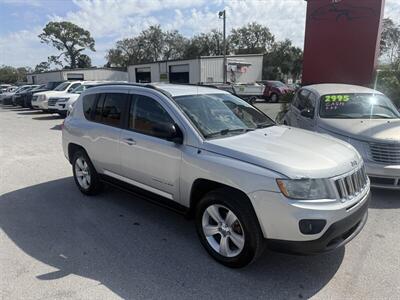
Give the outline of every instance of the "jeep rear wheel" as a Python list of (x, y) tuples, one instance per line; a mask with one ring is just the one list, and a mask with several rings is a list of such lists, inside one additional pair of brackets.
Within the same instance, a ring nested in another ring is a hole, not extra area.
[(229, 267), (237, 268), (246, 266), (257, 258), (261, 254), (264, 249), (264, 239), (254, 212), (248, 200), (241, 194), (231, 190), (223, 188), (208, 193), (201, 199), (197, 207), (196, 214), (196, 226), (199, 237), (203, 245), (210, 255), (219, 262)]
[(101, 183), (97, 173), (89, 158), (85, 152), (81, 150), (79, 150), (74, 153), (72, 164), (74, 179), (77, 185), (81, 192), (87, 195), (93, 195), (99, 192), (101, 187)]

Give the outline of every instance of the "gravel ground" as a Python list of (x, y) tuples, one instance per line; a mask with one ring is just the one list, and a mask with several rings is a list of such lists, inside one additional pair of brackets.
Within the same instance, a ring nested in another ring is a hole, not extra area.
[[(80, 194), (73, 181), (71, 167), (62, 154), (60, 125), (62, 120), (55, 116), (29, 110), (0, 106), (0, 299), (171, 299), (246, 299), (250, 298), (289, 299), (313, 298), (318, 299), (400, 299), (400, 192), (374, 190), (367, 225), (357, 238), (345, 247), (332, 253), (316, 256), (293, 256), (268, 252), (256, 263), (244, 269), (236, 270), (227, 269), (212, 260), (202, 248), (196, 236), (193, 222), (165, 209), (110, 188), (97, 197), (86, 197)], [(259, 107), (275, 118), (280, 104), (271, 105), (259, 103)]]

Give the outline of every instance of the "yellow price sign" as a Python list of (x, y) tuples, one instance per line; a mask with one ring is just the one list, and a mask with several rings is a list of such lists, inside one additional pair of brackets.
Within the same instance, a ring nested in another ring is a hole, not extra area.
[(326, 103), (333, 102), (348, 102), (350, 99), (350, 95), (338, 94), (334, 94), (330, 95), (326, 95), (324, 96), (324, 100)]

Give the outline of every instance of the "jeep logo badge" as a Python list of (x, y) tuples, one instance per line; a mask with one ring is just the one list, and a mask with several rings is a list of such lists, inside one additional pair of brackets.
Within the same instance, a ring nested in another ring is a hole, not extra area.
[(357, 161), (352, 161), (351, 164), (352, 167), (356, 167), (358, 165)]

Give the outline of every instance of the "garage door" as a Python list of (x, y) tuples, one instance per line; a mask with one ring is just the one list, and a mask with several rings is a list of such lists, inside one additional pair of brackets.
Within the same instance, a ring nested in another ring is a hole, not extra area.
[(177, 65), (169, 66), (169, 74), (170, 82), (173, 83), (189, 83), (189, 65), (187, 64), (183, 65)]
[(84, 80), (84, 74), (82, 73), (67, 73), (67, 80)]
[(145, 67), (147, 68), (136, 68), (135, 70), (136, 78), (136, 82), (139, 83), (150, 83), (151, 81), (151, 71), (150, 67)]

